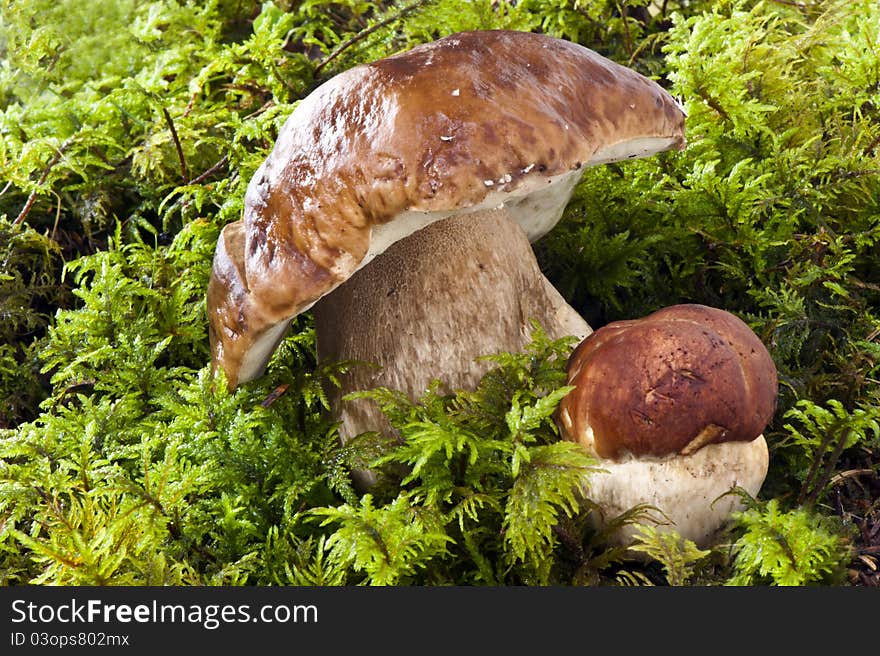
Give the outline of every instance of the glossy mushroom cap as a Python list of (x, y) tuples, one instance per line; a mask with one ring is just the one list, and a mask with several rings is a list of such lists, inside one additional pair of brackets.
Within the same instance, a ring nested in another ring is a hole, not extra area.
[(245, 199), (244, 219), (225, 228), (218, 244), (207, 300), (214, 365), (223, 367), (231, 387), (260, 375), (291, 318), (306, 310), (394, 242), (435, 221), (458, 213), (505, 207), (532, 241), (549, 231), (559, 219), (585, 166), (651, 154), (684, 145), (684, 112), (678, 103), (654, 82), (579, 45), (537, 34), (507, 31), (459, 33), (396, 56), (354, 68), (329, 80), (300, 102), (283, 127), (272, 152), (252, 178)]
[(579, 442), (601, 458), (619, 460), (628, 455), (637, 458), (693, 453), (708, 444), (730, 441), (750, 441), (760, 435), (774, 414), (777, 396), (777, 371), (765, 345), (741, 319), (720, 309), (690, 304), (668, 307), (638, 320), (613, 322), (594, 332), (575, 349), (568, 362), (568, 383), (578, 387), (561, 401), (557, 414), (568, 438)]
[[(591, 477), (587, 494), (609, 519), (638, 504), (647, 503), (664, 512), (678, 533), (702, 546), (708, 544), (733, 511), (742, 508), (739, 497), (724, 494), (737, 486), (756, 496), (768, 471), (769, 453), (762, 432), (773, 417), (777, 398), (777, 371), (762, 341), (737, 317), (725, 311), (700, 305), (674, 305), (637, 320), (610, 323), (588, 336), (573, 352), (568, 363), (568, 383), (577, 387), (560, 402), (556, 417), (563, 437), (580, 443), (599, 460), (604, 472)], [(628, 543), (634, 531), (626, 527), (615, 536), (615, 542)]]

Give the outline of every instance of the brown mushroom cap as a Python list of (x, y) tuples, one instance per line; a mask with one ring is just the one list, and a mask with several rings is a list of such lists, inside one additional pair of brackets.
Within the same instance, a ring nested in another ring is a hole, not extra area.
[(557, 222), (584, 166), (647, 155), (684, 145), (684, 113), (678, 103), (656, 83), (581, 46), (542, 35), (507, 30), (460, 33), (383, 60), (353, 68), (329, 80), (300, 102), (285, 124), (270, 155), (253, 176), (246, 195), (243, 223), (227, 225), (221, 236), (207, 296), (213, 361), (224, 368), (231, 386), (260, 375), (291, 318), (305, 310), (393, 242), (430, 223), (455, 213), (505, 206), (534, 241)]
[(751, 441), (758, 437), (772, 418), (777, 400), (777, 370), (765, 346), (744, 322), (726, 311), (700, 305), (674, 305), (640, 319), (610, 323), (588, 336), (573, 352), (568, 363), (569, 383), (577, 387), (561, 401), (557, 414), (565, 437), (579, 442), (601, 458), (617, 460), (627, 457), (661, 457), (673, 454), (691, 454), (707, 444), (735, 441)]

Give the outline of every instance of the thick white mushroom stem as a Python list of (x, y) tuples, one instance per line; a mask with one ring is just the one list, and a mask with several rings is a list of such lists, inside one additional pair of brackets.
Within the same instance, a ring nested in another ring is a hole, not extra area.
[(592, 330), (543, 275), (525, 232), (501, 209), (455, 216), (436, 222), (391, 245), (387, 250), (313, 307), (320, 361), (356, 360), (373, 363), (380, 367), (356, 367), (341, 378), (342, 387), (332, 390), (331, 404), (340, 423), (340, 437), (344, 442), (364, 431), (390, 431), (390, 426), (376, 404), (368, 400), (341, 400), (349, 392), (382, 386), (402, 391), (416, 400), (436, 378), (449, 390), (473, 389), (493, 363), (476, 360), (480, 356), (506, 351), (518, 352), (531, 340), (532, 320), (536, 320), (552, 339), (570, 335), (583, 339)]
[[(666, 516), (651, 515), (662, 521), (657, 530), (674, 530), (682, 537), (693, 541), (700, 549), (712, 545), (728, 522), (732, 513), (744, 509), (743, 499), (732, 489), (741, 488), (756, 497), (768, 472), (769, 454), (765, 438), (761, 435), (754, 440), (710, 444), (687, 456), (676, 454), (667, 457), (639, 459), (631, 457), (618, 461), (603, 461), (600, 465), (604, 472), (591, 475), (586, 495), (601, 509), (601, 513), (592, 515), (595, 527), (600, 528), (609, 520), (640, 504), (648, 504)], [(610, 537), (610, 543), (626, 546), (633, 543), (636, 532), (634, 525), (625, 525)]]

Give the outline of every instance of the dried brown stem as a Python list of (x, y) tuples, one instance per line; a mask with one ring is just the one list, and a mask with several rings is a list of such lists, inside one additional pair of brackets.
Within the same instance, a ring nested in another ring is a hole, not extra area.
[(878, 473), (873, 469), (851, 469), (837, 474), (830, 480), (829, 485), (836, 485), (849, 478), (857, 477), (865, 475), (875, 475)]
[(718, 100), (711, 96), (702, 88), (697, 88), (696, 93), (709, 107), (715, 111), (725, 120), (732, 123), (731, 117), (721, 105)]
[(404, 8), (397, 13), (361, 31), (338, 46), (325, 58), (317, 64), (314, 71), (314, 75), (317, 76), (321, 70), (345, 51), (374, 32), (402, 18), (416, 9), (434, 0), (417, 0)]
[(34, 205), (39, 187), (43, 185), (52, 169), (60, 160), (64, 152), (75, 139), (72, 135), (60, 145), (55, 154), (44, 169), (37, 183), (36, 187), (30, 194), (24, 206), (19, 214), (13, 222), (13, 226), (22, 223)]
[(189, 184), (189, 175), (182, 147), (173, 121), (167, 109), (163, 107), (162, 110), (166, 123), (170, 131), (173, 141), (175, 145), (180, 163), (183, 182), (185, 184)]
[(189, 184), (199, 184), (203, 182), (219, 170), (228, 163), (228, 155), (224, 155), (221, 159), (201, 174), (192, 180)]

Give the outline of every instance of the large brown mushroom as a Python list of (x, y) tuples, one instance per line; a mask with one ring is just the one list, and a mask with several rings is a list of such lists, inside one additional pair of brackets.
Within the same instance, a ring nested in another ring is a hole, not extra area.
[[(481, 31), (456, 34), (390, 58), (353, 68), (324, 83), (298, 105), (283, 127), (274, 148), (250, 181), (242, 220), (226, 226), (218, 242), (207, 298), (213, 363), (224, 370), (231, 387), (260, 376), (290, 321), (362, 270), (344, 297), (315, 309), (321, 358), (383, 360), (387, 378), (373, 380), (374, 385), (397, 381), (408, 394), (419, 394), (423, 379), (440, 378), (454, 388), (473, 380), (472, 358), (489, 352), (518, 349), (528, 335), (530, 319), (558, 325), (552, 330), (582, 335), (590, 330), (542, 277), (527, 245), (555, 226), (586, 166), (649, 155), (684, 145), (684, 114), (678, 103), (654, 82), (579, 45), (537, 34), (507, 31)], [(392, 310), (382, 305), (382, 294), (405, 310), (393, 320), (376, 321), (373, 317), (390, 317)], [(417, 240), (391, 251), (381, 264), (378, 256), (405, 238)], [(346, 429), (349, 435), (370, 428), (368, 422), (353, 422)], [(408, 380), (398, 378), (403, 368), (419, 372)], [(458, 216), (446, 227), (431, 225)]]
[[(640, 319), (609, 323), (587, 337), (573, 352), (567, 365), (569, 384), (576, 387), (560, 402), (556, 417), (563, 437), (578, 442), (596, 456), (605, 472), (591, 476), (587, 495), (604, 513), (598, 524), (639, 504), (653, 505), (671, 520), (671, 528), (701, 546), (709, 544), (734, 510), (742, 508), (740, 496), (725, 494), (737, 486), (756, 496), (768, 471), (768, 448), (762, 433), (776, 409), (777, 377), (775, 365), (763, 343), (743, 321), (727, 311), (689, 303), (663, 309)], [(631, 526), (615, 535), (616, 542), (627, 543), (634, 533)]]

